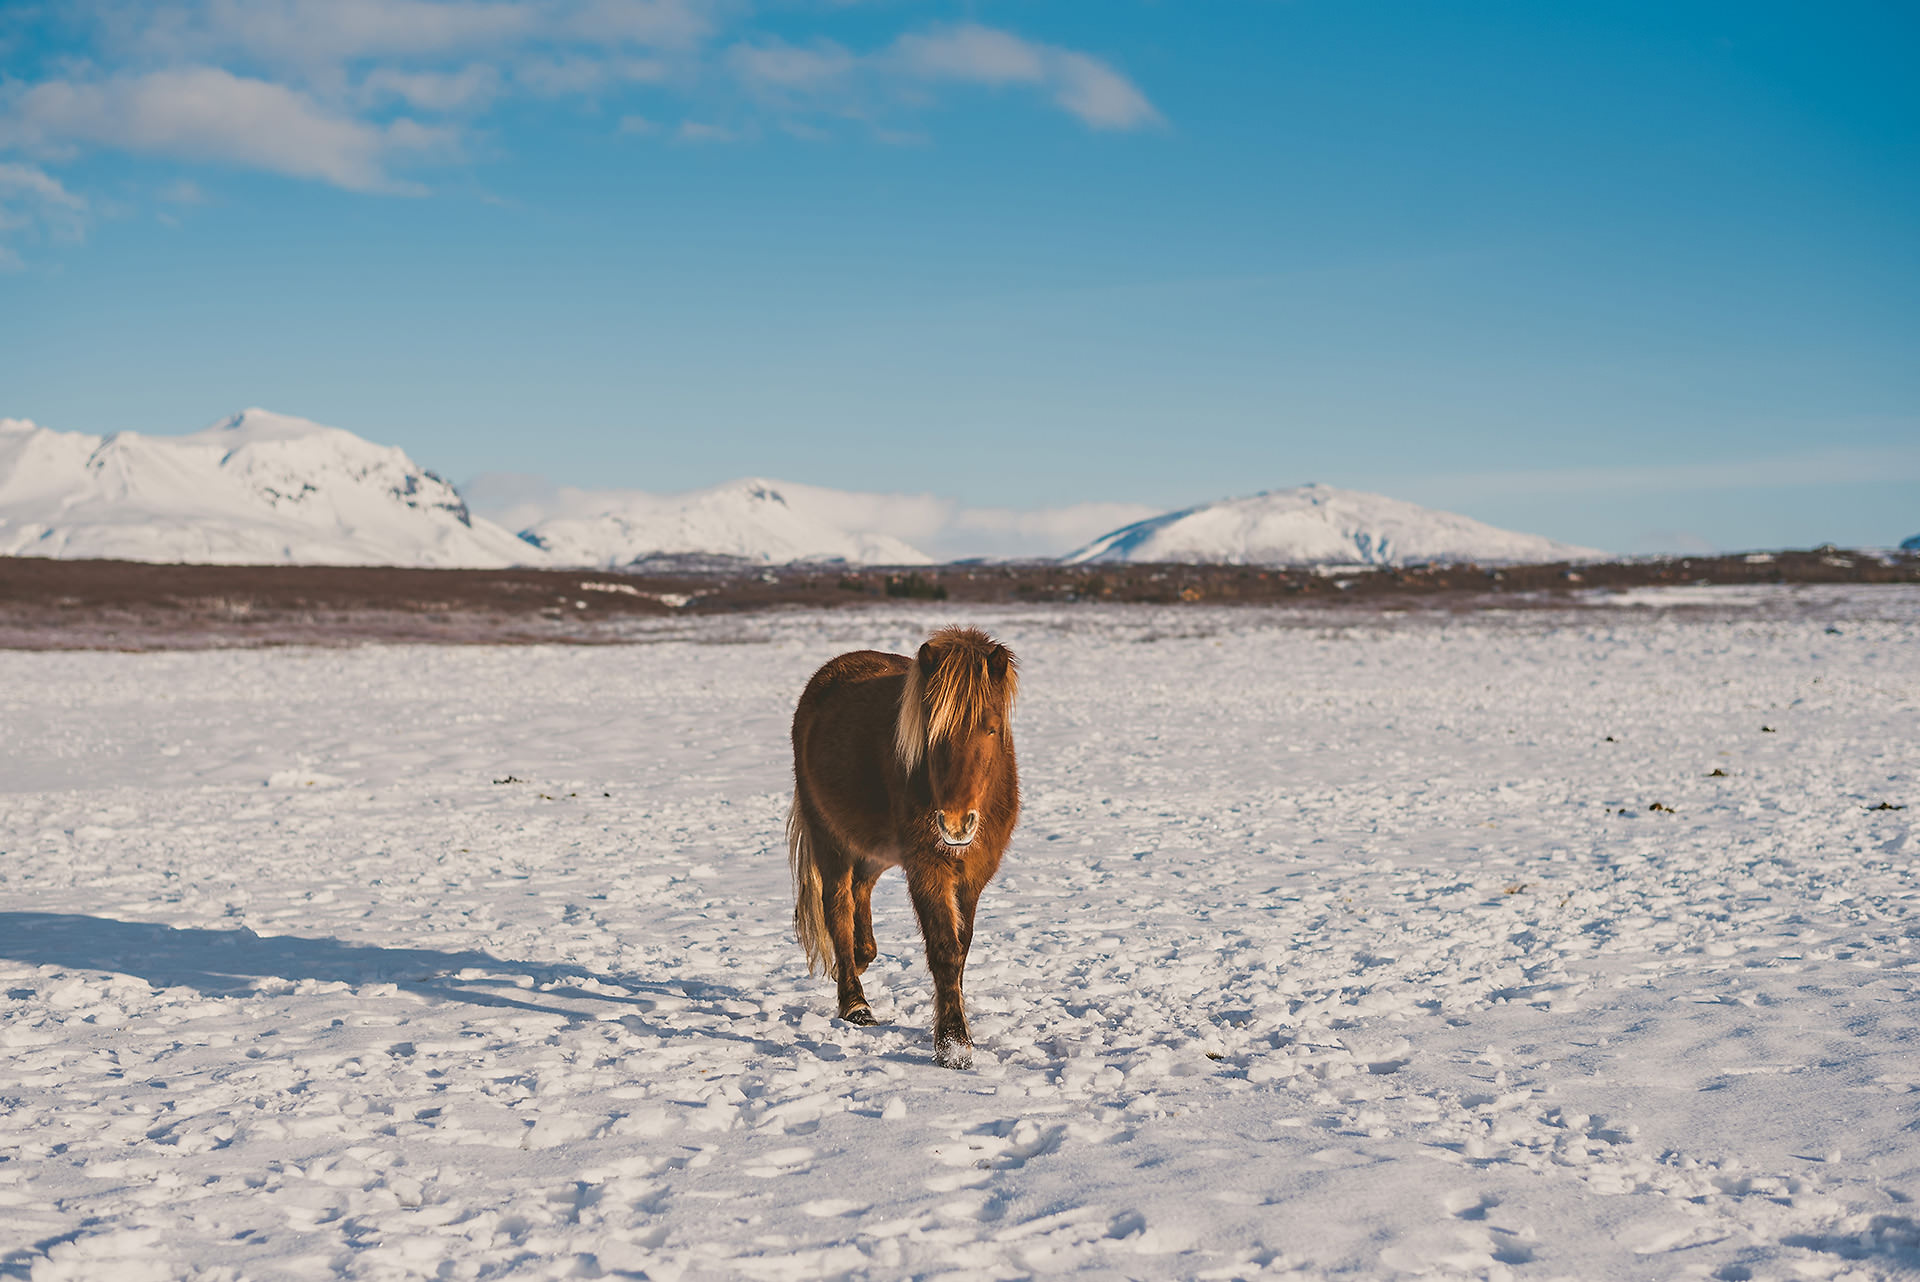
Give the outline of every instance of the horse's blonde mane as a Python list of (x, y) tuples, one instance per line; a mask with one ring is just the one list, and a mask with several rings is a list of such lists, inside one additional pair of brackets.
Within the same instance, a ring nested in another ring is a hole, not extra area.
[[(919, 766), (929, 745), (970, 729), (985, 717), (997, 713), (1004, 717), (1018, 695), (1017, 664), (1013, 654), (977, 628), (949, 627), (933, 633), (926, 643), (940, 658), (930, 675), (916, 657), (906, 674), (895, 731), (895, 746), (898, 759), (909, 773)], [(996, 653), (1004, 658), (1004, 673), (997, 681), (991, 673), (991, 662)]]

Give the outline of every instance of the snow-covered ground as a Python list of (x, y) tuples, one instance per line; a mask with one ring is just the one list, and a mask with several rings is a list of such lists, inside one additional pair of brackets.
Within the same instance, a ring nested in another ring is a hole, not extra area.
[(1920, 594), (1901, 588), (1829, 593), (1824, 608), (1632, 609), (1415, 617), (1133, 608), (972, 613), (1022, 654), (1025, 823), (982, 908), (968, 981), (980, 1066), (954, 1074), (929, 1063), (929, 985), (897, 873), (881, 881), (869, 991), (888, 1026), (847, 1028), (790, 941), (782, 833), (791, 701), (819, 661), (858, 645), (903, 649), (958, 610), (679, 620), (638, 646), (0, 654), (0, 1278), (1031, 1277), (1892, 1278), (1920, 1273), (1920, 616)]

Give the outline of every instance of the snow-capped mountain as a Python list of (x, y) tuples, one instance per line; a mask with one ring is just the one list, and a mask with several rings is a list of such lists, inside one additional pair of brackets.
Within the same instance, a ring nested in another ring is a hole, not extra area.
[(47, 429), (24, 420), (0, 419), (0, 555), (233, 564), (291, 563), (482, 567), (544, 562), (544, 555), (503, 528), (472, 516), (452, 486), (414, 463), (400, 448), (373, 444), (345, 430), (251, 408), (195, 434), (161, 438), (126, 432), (101, 436)]
[(1429, 562), (1528, 563), (1603, 558), (1608, 554), (1532, 535), (1505, 531), (1468, 518), (1377, 495), (1313, 484), (1199, 505), (1121, 527), (1062, 557), (1063, 562), (1173, 562), (1263, 565), (1401, 565)]
[[(964, 555), (1013, 520), (1085, 534), (1092, 504), (1033, 513), (966, 508), (932, 495), (858, 493), (751, 478), (682, 494), (558, 489), (510, 514), (521, 533), (471, 513), (459, 492), (402, 452), (308, 420), (251, 409), (197, 433), (176, 437), (58, 432), (23, 420), (0, 419), (0, 555), (239, 564), (296, 563), (485, 568), (515, 565), (617, 568), (655, 557), (733, 558), (767, 565), (816, 560), (887, 566), (931, 563), (916, 543), (932, 537), (946, 555)], [(1603, 554), (1373, 495), (1315, 485), (1207, 504), (1134, 522), (1065, 555), (1063, 561), (1177, 561), (1261, 564), (1401, 564), (1423, 561), (1515, 562), (1597, 558)], [(1126, 510), (1105, 504), (1108, 521)]]
[(932, 558), (892, 534), (848, 529), (834, 518), (876, 498), (748, 477), (704, 490), (664, 495), (627, 493), (612, 510), (589, 516), (558, 516), (539, 522), (520, 534), (560, 565), (618, 567), (652, 556), (725, 556), (772, 564), (800, 561), (832, 561), (892, 565), (929, 564)]

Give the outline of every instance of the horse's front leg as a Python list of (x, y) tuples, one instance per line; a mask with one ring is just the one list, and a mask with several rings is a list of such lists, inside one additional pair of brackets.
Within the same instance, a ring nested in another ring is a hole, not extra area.
[(850, 1023), (868, 1025), (876, 1022), (859, 978), (865, 964), (856, 962), (856, 896), (852, 868), (844, 866), (829, 876), (823, 868), (822, 885), (822, 904), (826, 926), (834, 953), (839, 1016)]
[(965, 1014), (962, 983), (977, 896), (965, 882), (958, 869), (950, 865), (909, 872), (909, 891), (922, 931), (928, 963), (935, 985), (934, 1042), (936, 1064), (961, 1070), (972, 1066), (972, 1042)]
[(854, 905), (854, 962), (857, 973), (862, 974), (877, 955), (877, 943), (873, 933), (871, 895), (880, 870), (870, 870), (868, 865), (855, 867), (852, 882)]

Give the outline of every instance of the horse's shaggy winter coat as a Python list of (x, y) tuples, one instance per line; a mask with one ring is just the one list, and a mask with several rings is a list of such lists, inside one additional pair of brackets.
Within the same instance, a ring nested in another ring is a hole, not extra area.
[(906, 875), (935, 984), (935, 1056), (944, 1066), (967, 1067), (972, 1058), (961, 985), (979, 895), (997, 869), (1020, 812), (1017, 765), (1009, 719), (1018, 684), (1016, 659), (1008, 649), (977, 629), (955, 627), (933, 633), (914, 658), (868, 650), (841, 655), (816, 672), (800, 698), (794, 720), (795, 794), (788, 820), (788, 847), (795, 888), (795, 930), (810, 964), (837, 980), (839, 1015), (851, 1023), (875, 1022), (859, 978), (877, 953), (871, 922), (871, 887), (885, 869), (899, 865)]

